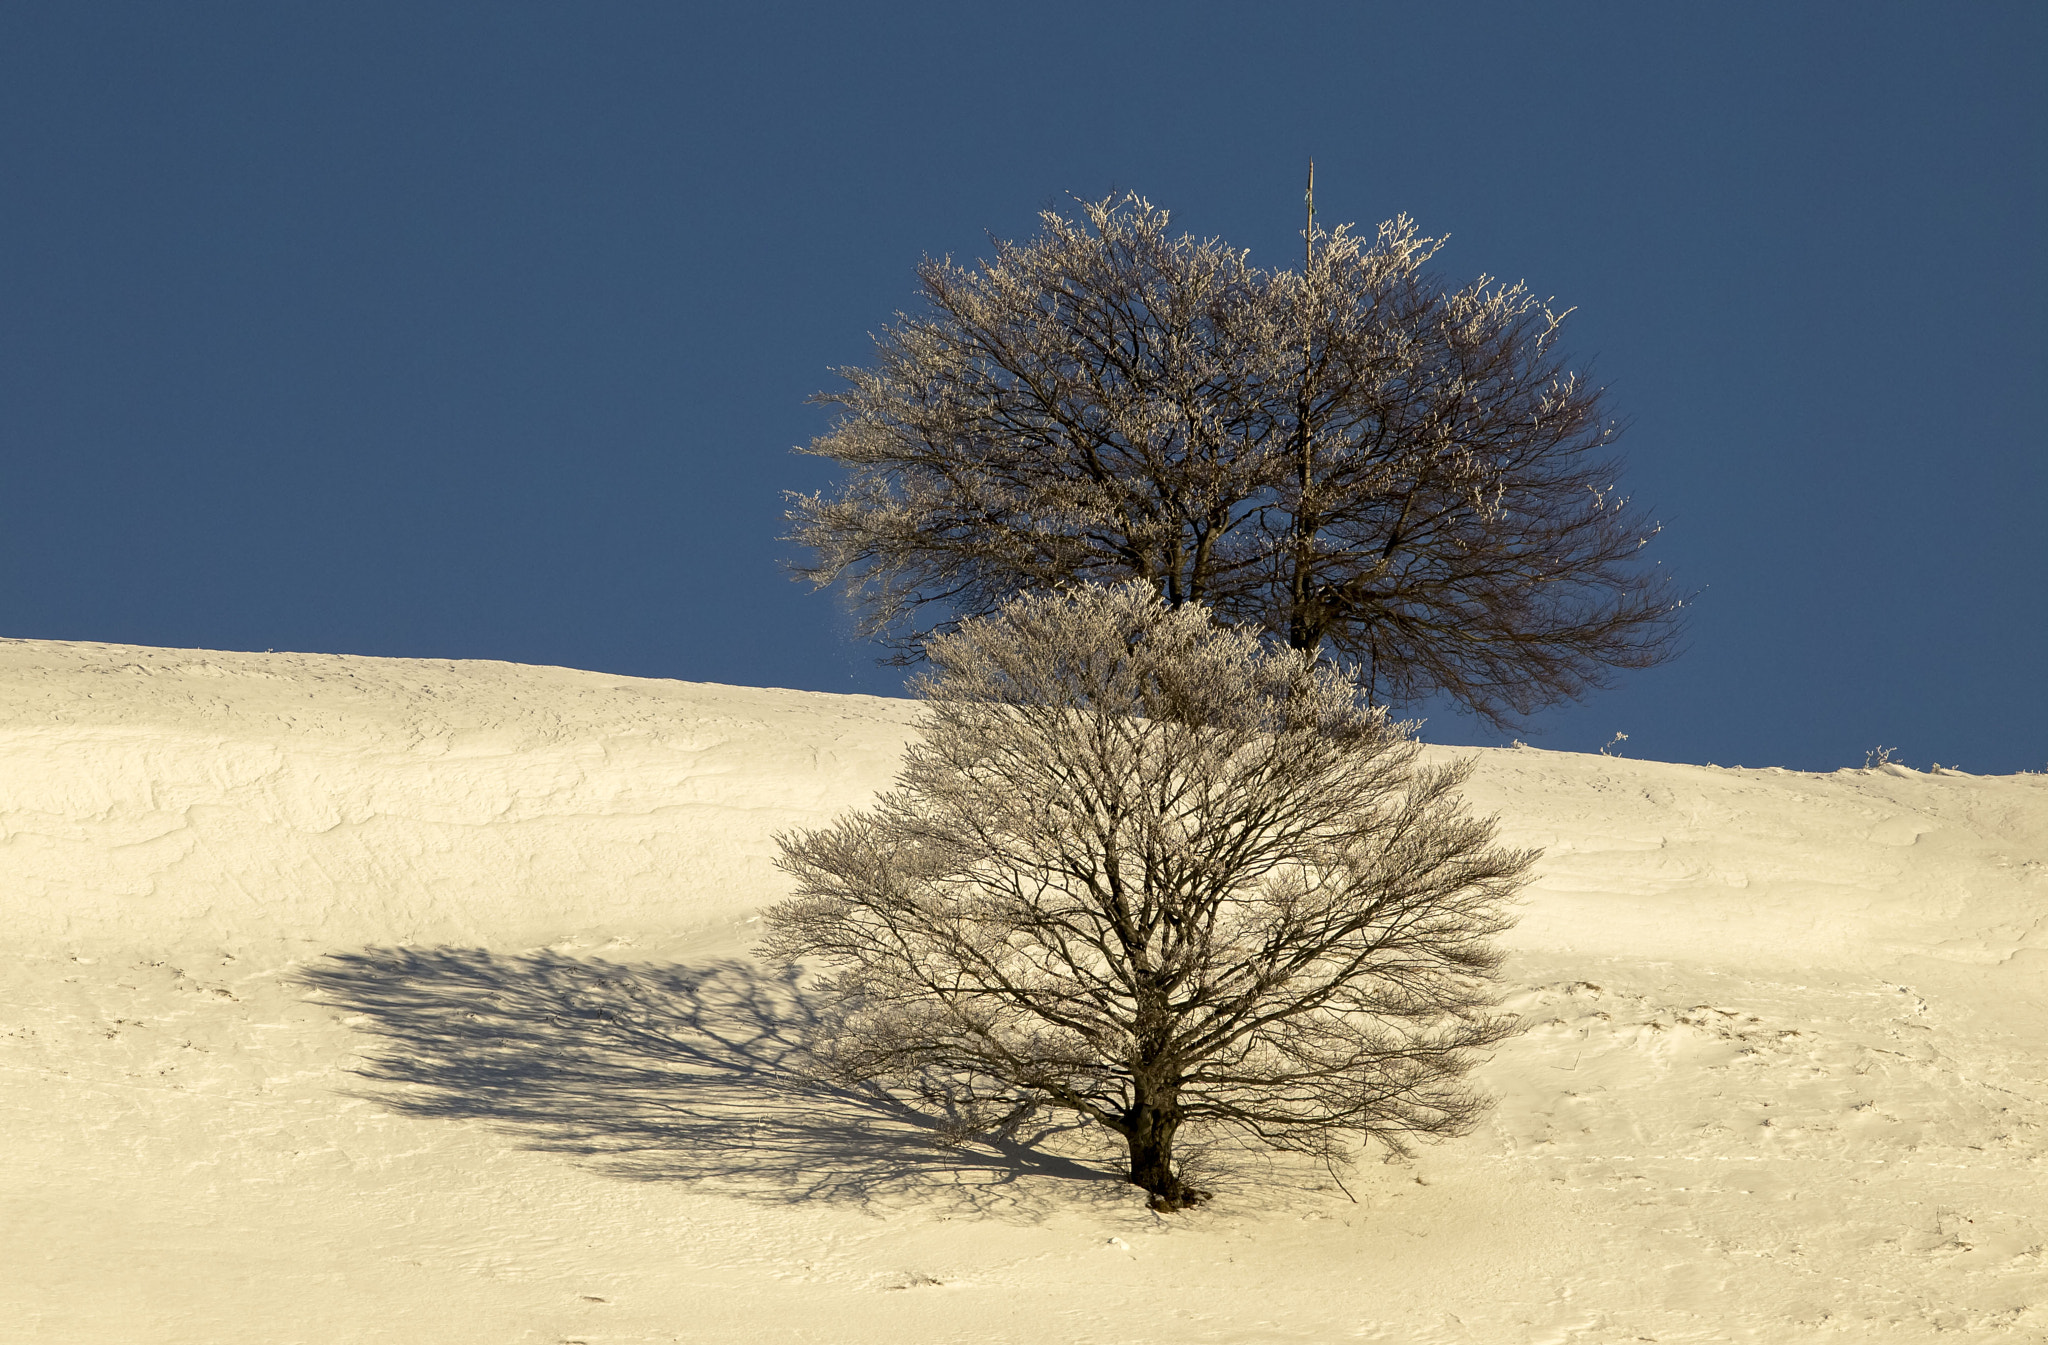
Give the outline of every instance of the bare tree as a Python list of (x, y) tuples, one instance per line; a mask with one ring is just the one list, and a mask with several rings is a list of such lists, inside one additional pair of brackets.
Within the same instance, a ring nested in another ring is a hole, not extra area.
[(874, 366), (838, 370), (849, 386), (818, 398), (845, 411), (833, 430), (803, 450), (852, 469), (837, 496), (792, 495), (792, 536), (816, 556), (798, 571), (818, 585), (847, 581), (867, 634), (916, 662), (927, 639), (1018, 594), (1075, 582), (1141, 578), (1170, 603), (1203, 602), (1223, 620), (1343, 662), (1377, 702), (1406, 703), (1442, 691), (1497, 726), (1605, 683), (1612, 669), (1650, 666), (1674, 652), (1677, 599), (1636, 553), (1657, 529), (1614, 490), (1616, 424), (1602, 413), (1602, 392), (1567, 369), (1557, 348), (1563, 317), (1524, 289), (1483, 278), (1453, 290), (1425, 270), (1439, 245), (1401, 216), (1370, 239), (1309, 227), (1304, 272), (1260, 270), (1220, 241), (1170, 233), (1167, 213), (1132, 197), (1085, 204), (1083, 222), (1044, 213), (1042, 235), (971, 269), (929, 258), (918, 270), (927, 312), (899, 318), (877, 338)]
[(1511, 922), (1504, 907), (1535, 855), (1492, 847), (1493, 822), (1466, 814), (1455, 791), (1466, 767), (1423, 768), (1410, 735), (1332, 668), (1213, 623), (1199, 603), (1171, 610), (1144, 584), (1023, 598), (932, 642), (922, 733), (891, 792), (828, 827), (778, 837), (796, 894), (768, 910), (767, 955), (822, 963), (838, 1010), (824, 1026), (821, 1054), (846, 1076), (944, 1095), (953, 1108), (995, 1124), (1041, 1105), (1072, 1110), (1127, 1141), (1130, 1177), (1163, 1210), (1203, 1200), (1175, 1168), (1175, 1138), (1184, 1125), (1223, 1126), (1258, 1145), (1341, 1162), (1361, 1137), (1402, 1152), (1409, 1137), (1462, 1134), (1485, 1104), (1459, 1083), (1475, 1049), (1502, 1039), (1510, 1022), (1488, 1012), (1499, 954), (1487, 941)]

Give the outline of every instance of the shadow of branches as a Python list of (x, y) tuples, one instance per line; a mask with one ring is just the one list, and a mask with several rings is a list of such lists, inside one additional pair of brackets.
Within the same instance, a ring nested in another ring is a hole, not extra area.
[(1077, 1127), (1045, 1121), (1012, 1137), (948, 1143), (959, 1119), (919, 1109), (881, 1090), (838, 1088), (806, 1070), (803, 1037), (818, 1007), (793, 974), (730, 959), (698, 965), (616, 963), (549, 952), (504, 957), (481, 949), (373, 948), (324, 957), (298, 974), (321, 1002), (361, 1018), (351, 1025), (377, 1038), (357, 1073), (369, 1083), (359, 1094), (405, 1115), (485, 1120), (533, 1149), (564, 1154), (610, 1175), (637, 1180), (693, 1180), (770, 1201), (865, 1200), (892, 1193), (943, 1194), (979, 1208), (1034, 1212), (1057, 1191), (1093, 1199), (1122, 1199), (1132, 1190), (1116, 1175), (1044, 1149)]

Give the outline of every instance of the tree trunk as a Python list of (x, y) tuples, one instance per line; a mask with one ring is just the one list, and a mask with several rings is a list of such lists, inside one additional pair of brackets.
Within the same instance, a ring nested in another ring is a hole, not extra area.
[(1206, 1199), (1208, 1193), (1185, 1186), (1173, 1167), (1173, 1145), (1180, 1119), (1176, 1097), (1150, 1095), (1142, 1087), (1124, 1118), (1130, 1157), (1129, 1181), (1150, 1193), (1149, 1207), (1163, 1212), (1185, 1209)]

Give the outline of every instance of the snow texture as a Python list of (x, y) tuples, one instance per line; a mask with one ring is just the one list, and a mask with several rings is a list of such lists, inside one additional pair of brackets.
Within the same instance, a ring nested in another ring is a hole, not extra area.
[(643, 680), (518, 665), (0, 641), (0, 909), (14, 946), (0, 978), (0, 1340), (98, 1343), (861, 1341), (1510, 1343), (2048, 1340), (2048, 777), (1923, 774), (1898, 765), (1826, 775), (1674, 765), (1523, 749), (1483, 751), (1468, 796), (1502, 817), (1504, 841), (1547, 847), (1511, 941), (1510, 1005), (1529, 1024), (1479, 1075), (1500, 1102), (1478, 1131), (1399, 1166), (1368, 1158), (1337, 1187), (1326, 1172), (1209, 1154), (1216, 1207), (1159, 1217), (1084, 1137), (1027, 1128), (1015, 1141), (958, 1142), (942, 1114), (808, 1085), (788, 1059), (804, 987), (748, 959), (753, 913), (785, 892), (771, 834), (864, 802), (891, 779), (915, 714), (909, 701)]

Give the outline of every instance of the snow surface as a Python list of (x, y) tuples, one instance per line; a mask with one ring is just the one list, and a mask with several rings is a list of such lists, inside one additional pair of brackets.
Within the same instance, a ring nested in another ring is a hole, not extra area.
[(1159, 1217), (1082, 1136), (948, 1149), (918, 1109), (807, 1089), (782, 1066), (804, 989), (746, 959), (756, 910), (782, 893), (771, 834), (862, 802), (891, 779), (915, 713), (909, 701), (665, 682), (515, 665), (0, 641), (0, 908), (14, 945), (0, 978), (0, 1341), (213, 1343), (822, 1341), (1400, 1342), (2047, 1340), (2048, 777), (1694, 767), (1529, 750), (1482, 751), (1469, 795), (1514, 841), (1547, 847), (1512, 943), (1510, 1004), (1529, 1024), (1481, 1073), (1500, 1103), (1477, 1131), (1402, 1166), (1368, 1158), (1344, 1178), (1216, 1153), (1213, 1208)]

